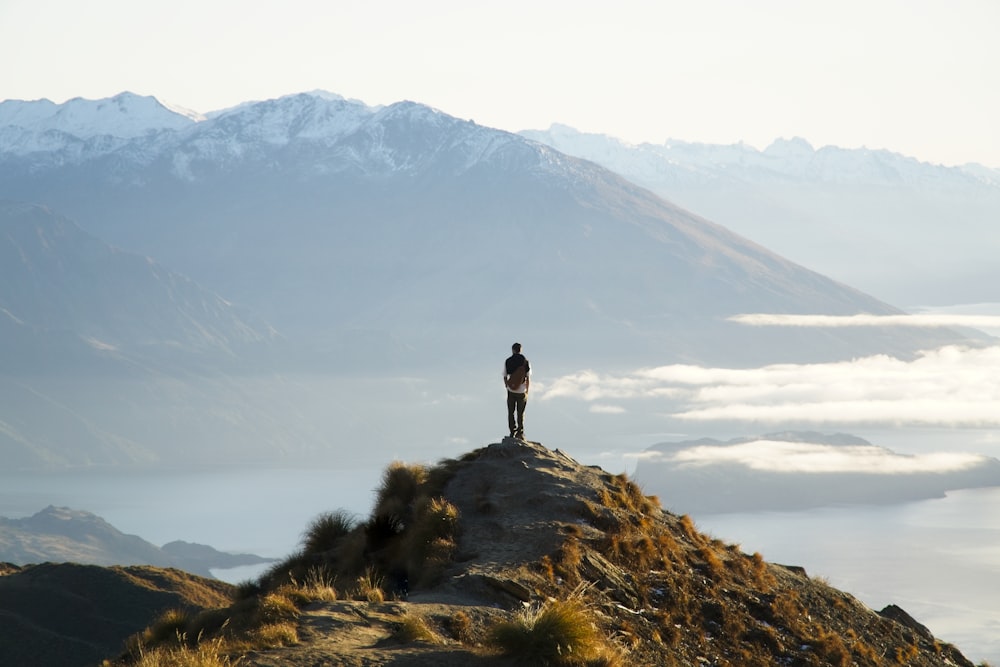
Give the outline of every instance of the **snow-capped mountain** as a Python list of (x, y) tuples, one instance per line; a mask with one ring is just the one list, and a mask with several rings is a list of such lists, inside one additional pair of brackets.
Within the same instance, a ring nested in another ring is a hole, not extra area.
[(752, 239), (796, 261), (905, 307), (1000, 301), (996, 286), (1000, 280), (995, 251), (1000, 245), (1000, 170), (973, 164), (953, 168), (930, 164), (885, 150), (847, 149), (829, 146), (816, 149), (803, 139), (778, 140), (762, 151), (746, 145), (709, 145), (670, 140), (663, 144), (632, 145), (606, 135), (582, 133), (561, 124), (544, 131), (532, 130), (520, 133), (571, 155), (594, 161), (680, 205)]
[[(59, 151), (59, 138), (69, 147), (72, 143), (106, 137), (121, 139), (134, 139), (165, 131), (177, 131), (190, 127), (204, 118), (189, 112), (185, 114), (162, 104), (153, 97), (141, 96), (126, 92), (109, 99), (98, 100), (72, 99), (63, 104), (56, 104), (48, 100), (31, 101), (9, 100), (0, 102), (0, 127), (4, 132), (0, 150), (18, 155), (39, 151)], [(11, 141), (19, 137), (21, 141)]]
[[(393, 336), (434, 335), (436, 321), (466, 346), (468, 330), (482, 332), (509, 312), (519, 312), (547, 335), (560, 339), (566, 326), (577, 326), (578, 349), (588, 349), (587, 337), (639, 336), (645, 343), (629, 350), (655, 349), (668, 339), (671, 355), (727, 355), (736, 349), (724, 345), (705, 348), (704, 328), (734, 327), (723, 322), (732, 313), (763, 310), (842, 313), (892, 311), (887, 305), (809, 272), (594, 165), (519, 136), (458, 119), (409, 101), (376, 108), (331, 95), (301, 94), (240, 106), (198, 122), (166, 111), (156, 116), (165, 123), (102, 153), (61, 157), (73, 144), (24, 157), (0, 148), (0, 196), (46, 202), (113, 244), (152, 256), (265, 317), (283, 332), (381, 331)], [(809, 151), (793, 143), (773, 150), (795, 160)], [(803, 345), (783, 345), (773, 349), (810, 355)], [(119, 104), (93, 106), (118, 119)], [(848, 348), (858, 343), (847, 333), (836, 334)], [(521, 257), (516, 269), (504, 268), (514, 252)]]
[[(72, 350), (99, 365), (108, 347), (150, 338), (164, 351), (172, 341), (215, 341), (219, 356), (228, 355), (235, 332), (269, 335), (270, 329), (240, 323), (267, 321), (287, 346), (262, 345), (267, 362), (237, 354), (255, 373), (214, 372), (165, 352), (150, 369), (147, 355), (132, 353), (138, 383), (67, 383), (63, 363), (49, 364), (54, 374), (28, 386), (0, 373), (0, 392), (17, 400), (0, 402), (0, 419), (24, 461), (166, 460), (182, 442), (185, 461), (279, 456), (325, 440), (339, 442), (353, 433), (387, 446), (392, 433), (373, 434), (350, 399), (328, 402), (327, 392), (354, 396), (362, 384), (331, 387), (327, 378), (414, 375), (457, 396), (482, 394), (482, 371), (517, 338), (528, 344), (551, 374), (592, 366), (615, 367), (669, 363), (738, 364), (839, 359), (877, 353), (901, 355), (966, 339), (947, 330), (837, 329), (818, 333), (799, 329), (744, 327), (728, 318), (746, 312), (849, 314), (899, 312), (886, 303), (788, 260), (599, 166), (515, 134), (487, 128), (411, 101), (376, 108), (331, 95), (303, 94), (239, 106), (198, 120), (156, 109), (133, 137), (104, 135), (120, 116), (117, 104), (96, 105), (110, 116), (87, 130), (51, 122), (40, 130), (0, 127), (0, 197), (44, 204), (87, 232), (16, 235), (3, 270), (0, 340), (14, 359), (22, 351)], [(38, 270), (23, 272), (18, 248), (31, 247), (44, 258), (44, 238), (63, 260), (37, 261)], [(448, 399), (435, 424), (467, 421), (471, 403)], [(47, 138), (28, 153), (3, 142), (10, 132)], [(87, 446), (71, 453), (59, 447), (86, 430)], [(66, 267), (77, 267), (76, 278), (46, 284)], [(389, 397), (381, 390), (371, 401), (383, 414)], [(404, 441), (424, 446), (410, 424)], [(114, 267), (131, 271), (113, 278), (101, 273)]]
[(21, 169), (47, 169), (64, 165), (77, 165), (114, 154), (130, 163), (139, 162), (158, 152), (164, 141), (205, 119), (192, 112), (182, 112), (161, 103), (154, 98), (123, 93), (109, 99), (99, 100), (72, 99), (63, 104), (55, 104), (48, 100), (30, 101), (8, 100), (0, 103), (0, 159), (20, 161)]
[(646, 184), (655, 185), (673, 175), (681, 181), (687, 173), (689, 182), (764, 183), (774, 182), (848, 184), (873, 186), (892, 185), (945, 188), (967, 186), (1000, 187), (1000, 171), (975, 164), (953, 167), (932, 164), (886, 150), (852, 149), (828, 146), (817, 149), (800, 137), (777, 139), (762, 151), (743, 143), (727, 145), (694, 143), (671, 139), (662, 144), (630, 144), (609, 135), (584, 133), (565, 125), (554, 124), (547, 130), (523, 130), (521, 135), (552, 146), (565, 153), (590, 159)]

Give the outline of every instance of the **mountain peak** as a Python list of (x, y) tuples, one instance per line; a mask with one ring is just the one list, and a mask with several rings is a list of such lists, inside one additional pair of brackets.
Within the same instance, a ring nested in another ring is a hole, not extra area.
[(797, 158), (810, 157), (815, 154), (815, 150), (811, 144), (803, 138), (799, 137), (794, 137), (791, 139), (779, 138), (772, 142), (763, 152), (767, 156), (783, 158)]
[(10, 100), (0, 103), (0, 128), (10, 126), (17, 127), (37, 133), (55, 131), (81, 139), (108, 136), (124, 139), (132, 139), (163, 130), (181, 130), (197, 122), (198, 115), (181, 113), (168, 107), (152, 96), (142, 96), (129, 92), (124, 92), (110, 98), (94, 100), (74, 98), (62, 104), (55, 104), (48, 100), (28, 101)]
[[(301, 627), (333, 622), (337, 628), (336, 643), (314, 633), (291, 646), (277, 646), (261, 652), (259, 665), (313, 664), (319, 659), (340, 664), (432, 664), (451, 667), (470, 664), (483, 654), (483, 643), (523, 663), (568, 665), (679, 664), (833, 664), (883, 664), (877, 656), (907, 655), (907, 664), (922, 667), (950, 664), (972, 667), (956, 648), (940, 642), (897, 606), (877, 613), (846, 593), (808, 576), (802, 568), (777, 565), (699, 532), (689, 517), (664, 512), (655, 497), (647, 497), (628, 477), (581, 464), (563, 452), (531, 442), (507, 438), (433, 467), (395, 462), (385, 472), (370, 519), (356, 524), (344, 512), (322, 515), (304, 532), (303, 549), (271, 569), (250, 589), (261, 602), (282, 595), (301, 596)], [(240, 609), (254, 608), (247, 599), (197, 626), (208, 637), (239, 642), (225, 629), (245, 627)], [(398, 629), (422, 625), (419, 643)], [(561, 619), (552, 626), (541, 620), (549, 613)], [(332, 582), (358, 582), (338, 592)], [(198, 619), (177, 632), (192, 632)], [(574, 660), (554, 659), (568, 653)]]

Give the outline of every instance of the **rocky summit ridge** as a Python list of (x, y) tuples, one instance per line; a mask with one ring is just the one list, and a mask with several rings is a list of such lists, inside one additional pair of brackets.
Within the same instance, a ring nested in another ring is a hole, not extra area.
[(181, 618), (160, 619), (133, 640), (115, 665), (138, 664), (138, 654), (177, 655), (206, 650), (244, 666), (379, 665), (769, 665), (972, 666), (971, 662), (895, 605), (875, 612), (851, 595), (809, 576), (803, 568), (776, 564), (700, 532), (689, 517), (671, 514), (627, 477), (582, 465), (564, 453), (536, 443), (507, 439), (433, 466), (395, 463), (386, 469), (370, 518), (358, 521), (339, 511), (319, 517), (305, 531), (302, 548), (253, 582), (242, 585), (232, 606)]

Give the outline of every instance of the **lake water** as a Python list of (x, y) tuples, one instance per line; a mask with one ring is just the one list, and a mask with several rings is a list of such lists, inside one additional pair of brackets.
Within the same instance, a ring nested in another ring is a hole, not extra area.
[[(1000, 487), (950, 493), (946, 498), (891, 506), (830, 508), (810, 511), (693, 516), (700, 529), (729, 543), (739, 543), (749, 554), (758, 551), (769, 561), (805, 567), (808, 573), (852, 594), (876, 610), (892, 602), (902, 607), (941, 639), (956, 644), (971, 660), (1000, 664), (1000, 603), (995, 592), (1000, 589)], [(224, 551), (253, 553), (281, 559), (297, 548), (303, 531), (311, 519), (323, 511), (343, 509), (365, 518), (370, 511), (382, 468), (350, 469), (267, 469), (135, 474), (0, 474), (0, 516), (15, 518), (31, 515), (50, 504), (94, 512), (122, 531), (159, 545), (176, 539), (207, 544)], [(255, 577), (260, 567), (215, 572), (219, 578), (235, 582)]]

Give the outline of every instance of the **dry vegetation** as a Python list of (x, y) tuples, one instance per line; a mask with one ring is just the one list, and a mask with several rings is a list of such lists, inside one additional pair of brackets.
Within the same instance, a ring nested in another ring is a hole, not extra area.
[[(778, 566), (700, 532), (689, 517), (670, 514), (626, 477), (589, 468), (538, 445), (507, 441), (431, 467), (394, 463), (385, 471), (371, 516), (361, 523), (338, 511), (319, 516), (306, 529), (301, 550), (241, 589), (231, 607), (189, 615), (170, 611), (132, 641), (115, 665), (307, 665), (322, 650), (347, 650), (344, 638), (360, 622), (377, 635), (351, 649), (366, 656), (339, 655), (342, 665), (410, 664), (401, 657), (433, 653), (435, 665), (514, 664), (592, 667), (623, 665), (820, 665), (872, 667), (949, 665), (972, 666), (953, 647), (938, 642), (901, 610), (892, 618), (873, 612), (852, 597), (808, 576), (799, 568)], [(311, 657), (297, 662), (296, 643), (313, 645)], [(324, 636), (340, 643), (320, 649)], [(391, 644), (391, 658), (377, 652)], [(328, 623), (317, 632), (322, 613)]]

